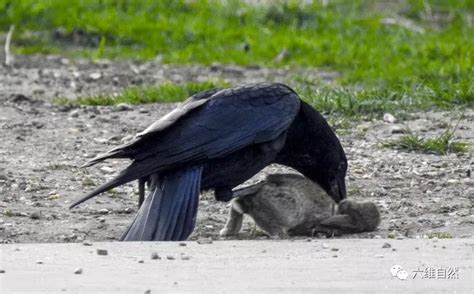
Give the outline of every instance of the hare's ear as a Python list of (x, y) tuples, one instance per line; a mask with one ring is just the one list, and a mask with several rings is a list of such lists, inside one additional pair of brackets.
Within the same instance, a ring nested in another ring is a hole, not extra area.
[(322, 221), (321, 221), (320, 225), (329, 228), (333, 229), (337, 229), (345, 231), (355, 232), (361, 229), (357, 227), (353, 218), (348, 215), (335, 215), (331, 217)]
[(254, 195), (259, 192), (261, 188), (265, 185), (265, 183), (267, 182), (264, 181), (251, 185), (241, 188), (233, 190), (233, 198), (249, 196)]

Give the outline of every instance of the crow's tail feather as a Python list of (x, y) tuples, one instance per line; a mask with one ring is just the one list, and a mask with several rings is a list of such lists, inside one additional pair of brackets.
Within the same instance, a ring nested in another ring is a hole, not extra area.
[(81, 198), (75, 201), (70, 205), (70, 209), (90, 199), (99, 194), (119, 186), (125, 184), (134, 180), (147, 178), (151, 173), (155, 172), (152, 165), (147, 165), (146, 162), (140, 161), (142, 162), (134, 162), (125, 169), (120, 172), (115, 178), (101, 185), (91, 192), (87, 194)]
[(162, 175), (161, 180), (151, 187), (149, 196), (146, 198), (135, 219), (121, 238), (121, 241), (174, 241), (185, 240), (192, 232), (194, 228), (196, 219), (200, 188), (200, 183), (202, 171), (202, 167), (198, 166)]
[(69, 208), (71, 209), (80, 204), (99, 194), (119, 186), (134, 180), (137, 179), (137, 175), (136, 177), (133, 173), (125, 172), (128, 170), (126, 170), (121, 173), (115, 178), (108, 182), (104, 183), (88, 194), (75, 201), (71, 204)]

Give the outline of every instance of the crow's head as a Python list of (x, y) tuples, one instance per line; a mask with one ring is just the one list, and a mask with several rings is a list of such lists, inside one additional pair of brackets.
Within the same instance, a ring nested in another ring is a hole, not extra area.
[(301, 107), (299, 112), (293, 123), (289, 127), (287, 135), (287, 139), (284, 147), (278, 156), (277, 162), (294, 168), (300, 172), (306, 177), (319, 184), (337, 203), (346, 197), (346, 193), (345, 178), (347, 170), (347, 159), (341, 144), (335, 134), (321, 114), (305, 102), (301, 101)]

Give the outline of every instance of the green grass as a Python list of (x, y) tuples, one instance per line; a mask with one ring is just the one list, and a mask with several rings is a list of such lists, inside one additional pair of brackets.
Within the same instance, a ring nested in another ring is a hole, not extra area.
[[(0, 29), (6, 31), (11, 24), (15, 24), (18, 30), (14, 37), (13, 48), (17, 53), (56, 53), (72, 56), (82, 55), (93, 59), (108, 58), (160, 59), (166, 63), (191, 63), (210, 64), (215, 62), (241, 64), (258, 64), (271, 67), (288, 66), (308, 66), (341, 72), (335, 83), (326, 88), (302, 87), (305, 97), (323, 110), (341, 112), (348, 115), (381, 112), (392, 109), (416, 110), (435, 107), (474, 106), (474, 30), (473, 26), (474, 0), (416, 0), (394, 1), (358, 0), (330, 0), (328, 6), (323, 7), (320, 0), (308, 5), (297, 5), (298, 0), (262, 6), (252, 6), (236, 1), (99, 0), (64, 1), (60, 0), (39, 1), (31, 0), (0, 0)], [(282, 60), (275, 59), (284, 49), (288, 53)], [(388, 17), (395, 24), (387, 24)]]
[(73, 102), (65, 98), (60, 98), (56, 100), (56, 104), (65, 104), (94, 105), (112, 105), (121, 103), (138, 104), (161, 102), (179, 102), (184, 100), (190, 96), (201, 91), (213, 88), (230, 86), (228, 84), (222, 81), (215, 82), (208, 81), (199, 83), (191, 82), (183, 84), (163, 83), (155, 86), (139, 87), (132, 87), (126, 88), (118, 95), (113, 95), (105, 94), (89, 96), (79, 96)]
[[(403, 90), (398, 91), (386, 89), (355, 89), (349, 86), (344, 87), (331, 85), (322, 85), (318, 83), (313, 84), (298, 77), (296, 80), (289, 83), (303, 99), (311, 104), (320, 111), (325, 113), (342, 115), (355, 118), (369, 118), (378, 117), (387, 112), (397, 113), (413, 110), (426, 110), (431, 108), (437, 104), (431, 99), (427, 98), (427, 93), (423, 91), (417, 91), (412, 93), (408, 93)], [(438, 104), (439, 107), (444, 107), (444, 104)]]
[(429, 234), (428, 233), (428, 238), (431, 239), (435, 238), (442, 239), (449, 239), (453, 238), (451, 234), (447, 232), (433, 232)]
[(453, 138), (455, 128), (451, 129), (447, 129), (439, 135), (433, 138), (423, 138), (417, 135), (410, 132), (396, 140), (390, 140), (382, 143), (382, 146), (392, 148), (408, 151), (412, 151), (425, 153), (429, 153), (441, 155), (445, 155), (451, 153), (465, 153), (468, 151), (468, 147), (467, 143), (462, 142), (458, 141), (454, 141)]
[[(348, 87), (332, 86), (327, 86), (307, 81), (300, 77), (286, 81), (289, 85), (295, 89), (302, 99), (311, 104), (322, 113), (334, 115), (340, 119), (345, 120), (349, 118), (368, 119), (379, 117), (386, 112), (390, 112), (402, 119), (410, 110), (427, 110), (433, 108), (433, 103), (425, 91), (420, 90), (412, 95), (386, 90), (353, 90)], [(80, 96), (72, 101), (63, 97), (55, 98), (56, 104), (95, 105), (113, 105), (121, 103), (137, 104), (179, 102), (200, 91), (218, 87), (223, 88), (234, 85), (220, 80), (219, 81), (189, 82), (178, 84), (167, 82), (161, 84), (148, 86), (136, 86), (126, 87), (119, 95), (109, 94), (101, 94), (89, 96)], [(440, 108), (449, 105), (439, 104)]]

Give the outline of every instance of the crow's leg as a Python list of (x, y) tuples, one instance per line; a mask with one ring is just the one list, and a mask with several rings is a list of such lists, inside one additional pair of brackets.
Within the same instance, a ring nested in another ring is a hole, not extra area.
[(138, 208), (140, 208), (144, 201), (145, 188), (146, 178), (140, 178), (138, 181), (139, 195), (138, 204)]

